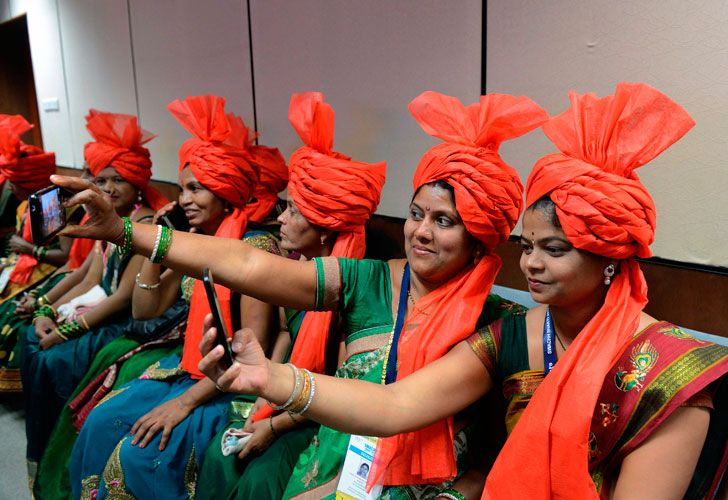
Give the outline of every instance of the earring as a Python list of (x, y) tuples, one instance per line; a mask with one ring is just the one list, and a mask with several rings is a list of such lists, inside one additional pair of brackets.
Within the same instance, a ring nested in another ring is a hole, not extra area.
[(142, 194), (139, 190), (137, 194), (137, 201), (141, 203), (143, 201)]
[(615, 273), (615, 265), (611, 263), (604, 269), (604, 284), (608, 286), (611, 284), (611, 280)]
[(322, 247), (325, 246), (325, 241), (326, 239), (325, 235), (321, 235), (320, 238), (321, 245)]

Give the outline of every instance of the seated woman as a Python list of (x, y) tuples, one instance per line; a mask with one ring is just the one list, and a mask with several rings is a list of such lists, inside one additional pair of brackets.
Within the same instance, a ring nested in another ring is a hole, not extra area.
[[(65, 237), (55, 238), (42, 246), (32, 244), (31, 226), (28, 214), (28, 196), (33, 192), (51, 185), (49, 178), (55, 171), (55, 153), (48, 153), (37, 147), (23, 143), (20, 139), (21, 135), (31, 129), (32, 125), (19, 115), (0, 115), (0, 182), (4, 190), (19, 203), (16, 207), (16, 230), (9, 240), (10, 256), (0, 260), (0, 321), (0, 338), (0, 393), (17, 393), (22, 391), (19, 366), (20, 360), (20, 345), (17, 324), (24, 321), (15, 315), (16, 299), (23, 293), (42, 285), (58, 267), (67, 262), (71, 240)], [(56, 284), (60, 277), (50, 281)], [(82, 209), (73, 211), (82, 214)]]
[[(76, 441), (70, 463), (72, 496), (113, 496), (122, 490), (138, 498), (181, 498), (193, 491), (197, 468), (209, 440), (225, 424), (231, 395), (222, 394), (197, 369), (203, 317), (210, 311), (203, 284), (170, 269), (161, 271), (160, 261), (170, 244), (171, 230), (157, 226), (158, 251), (141, 267), (134, 296), (134, 314), (136, 318), (150, 318), (162, 313), (177, 300), (180, 288), (192, 291), (182, 352), (161, 359), (149, 366), (140, 377), (111, 391), (88, 415)], [(259, 176), (258, 169), (264, 167), (253, 160), (254, 154), (241, 144), (247, 143), (248, 131), (240, 119), (224, 112), (225, 98), (212, 96), (195, 96), (169, 104), (169, 109), (184, 128), (195, 136), (180, 147), (179, 183), (182, 190), (179, 202), (191, 223), (206, 234), (214, 235), (225, 244), (240, 239), (264, 251), (280, 255), (277, 241), (271, 234), (248, 227), (245, 209)], [(251, 298), (234, 296), (228, 289), (218, 286), (217, 291), (227, 328), (240, 324), (252, 328), (265, 343), (271, 329), (274, 312), (271, 306)], [(279, 154), (273, 161), (285, 163)], [(207, 261), (198, 254), (195, 260)]]
[[(333, 122), (327, 123), (325, 113), (303, 113), (314, 101), (323, 99), (322, 95), (310, 93), (294, 97), (288, 117), (306, 145), (293, 153), (289, 165), (291, 181), (288, 185), (287, 210), (277, 219), (280, 223), (281, 248), (302, 256), (305, 260), (332, 255), (338, 257), (361, 259), (365, 252), (364, 225), (377, 206), (383, 181), (369, 185), (371, 167), (334, 154), (330, 149), (333, 142)], [(305, 450), (318, 430), (318, 426), (282, 412), (274, 412), (260, 399), (251, 410), (250, 396), (235, 397), (230, 410), (231, 424), (213, 439), (206, 451), (197, 485), (196, 498), (281, 498), (301, 451)], [(333, 312), (304, 312), (282, 308), (281, 333), (274, 346), (271, 358), (283, 363), (290, 360), (317, 373), (333, 372), (339, 364), (340, 337), (337, 318)], [(253, 434), (241, 449), (229, 445), (241, 429)], [(329, 196), (334, 189), (339, 203), (331, 207)], [(321, 109), (330, 110), (321, 102)], [(223, 453), (221, 443), (227, 448)]]
[[(218, 366), (219, 348), (212, 349), (199, 366), (225, 390), (253, 392), (295, 411), (289, 401), (306, 401), (307, 417), (346, 431), (366, 435), (387, 436), (427, 426), (471, 403), (497, 385), (507, 398), (506, 422), (511, 434), (488, 476), (484, 498), (713, 498), (725, 473), (728, 348), (692, 338), (675, 325), (649, 317), (643, 310), (647, 301), (645, 280), (634, 257), (649, 257), (655, 226), (655, 205), (633, 170), (651, 160), (694, 126), (686, 111), (647, 84), (618, 84), (615, 94), (598, 100), (593, 94), (571, 94), (572, 108), (545, 124), (543, 130), (562, 152), (539, 159), (529, 178), (523, 228), (521, 265), (533, 298), (543, 304), (524, 314), (511, 316), (481, 330), (436, 361), (395, 384), (384, 386), (303, 374), (298, 370), (267, 362), (249, 333), (242, 332), (233, 343), (237, 362), (225, 372)], [(397, 471), (408, 466), (397, 459), (408, 447), (400, 436), (387, 446), (378, 446), (369, 483), (398, 481)], [(210, 351), (213, 332), (205, 333), (202, 352)], [(150, 247), (147, 234), (138, 240), (140, 249)], [(305, 377), (310, 381), (307, 389), (294, 382)], [(304, 280), (287, 285), (305, 287)], [(276, 294), (271, 286), (264, 293)]]
[[(167, 270), (162, 285), (149, 289), (137, 285), (133, 292), (132, 311), (136, 319), (125, 333), (99, 351), (89, 369), (72, 394), (56, 425), (40, 462), (34, 488), (35, 498), (69, 498), (71, 494), (69, 475), (70, 457), (77, 435), (89, 412), (110, 392), (140, 376), (148, 366), (175, 353), (180, 354), (194, 280)], [(243, 147), (247, 153), (246, 159), (259, 170), (259, 180), (251, 199), (245, 208), (248, 224), (245, 239), (261, 248), (276, 253), (278, 246), (276, 239), (277, 227), (270, 223), (276, 219), (277, 193), (285, 189), (288, 175), (285, 161), (277, 149), (253, 144), (254, 138), (242, 122), (228, 138), (227, 142)], [(180, 196), (178, 202), (196, 233), (215, 234), (221, 219), (229, 215), (224, 210), (228, 204), (195, 179), (191, 170), (188, 166), (180, 171)], [(138, 278), (142, 285), (159, 282), (160, 266), (146, 259)], [(164, 310), (159, 304), (160, 294), (166, 297), (164, 303), (170, 303), (173, 297), (183, 297), (154, 319), (142, 320)], [(173, 209), (171, 204), (162, 208), (153, 222), (158, 223), (157, 217)], [(269, 341), (261, 335), (260, 340), (265, 346)], [(228, 114), (228, 119), (236, 121), (240, 119)], [(150, 299), (155, 301), (156, 307), (150, 308)], [(206, 185), (215, 185), (207, 178)], [(206, 170), (216, 171), (207, 165)]]
[[(204, 266), (209, 266), (220, 283), (269, 302), (304, 310), (338, 310), (346, 340), (347, 360), (337, 371), (338, 378), (357, 378), (359, 385), (382, 388), (382, 384), (403, 378), (446, 354), (454, 345), (468, 337), (479, 323), (486, 323), (505, 313), (498, 300), (485, 301), (501, 262), (493, 248), (507, 238), (518, 219), (522, 203), (522, 187), (516, 171), (504, 163), (496, 151), (501, 142), (521, 135), (539, 126), (547, 117), (544, 111), (527, 98), (493, 94), (466, 108), (455, 99), (428, 92), (414, 101), (423, 104), (429, 118), (417, 117), (426, 122), (426, 130), (447, 141), (428, 150), (414, 175), (414, 194), (404, 231), (407, 258), (384, 262), (328, 258), (303, 263), (277, 258), (244, 244), (228, 244), (199, 235), (177, 234), (164, 259), (165, 265), (198, 276)], [(422, 431), (407, 434), (407, 449), (398, 455), (405, 466), (393, 484), (441, 483), (456, 476), (452, 412), (438, 414), (438, 421)], [(301, 455), (284, 495), (288, 497), (304, 491), (313, 497), (334, 498), (350, 435), (323, 426), (309, 448)], [(97, 190), (83, 181), (55, 176), (53, 182), (78, 192), (68, 203), (86, 203), (90, 214), (87, 226), (65, 228), (68, 235), (123, 241), (121, 235), (131, 233), (131, 248), (148, 255), (154, 247), (155, 231), (140, 225), (127, 226), (115, 216)], [(303, 116), (321, 116), (321, 122), (333, 124), (332, 111), (318, 98), (299, 108), (295, 103), (302, 96), (294, 96), (294, 107)], [(373, 187), (383, 182), (383, 166), (370, 166), (366, 183)], [(442, 408), (440, 398), (421, 397), (428, 408)], [(360, 420), (350, 404), (342, 406), (351, 422)], [(203, 265), (193, 256), (201, 254), (217, 256)], [(338, 203), (336, 190), (330, 190), (328, 204)], [(299, 412), (307, 406), (307, 399), (294, 401)], [(307, 371), (305, 384), (300, 376), (301, 387), (311, 387)], [(262, 387), (247, 386), (256, 394)], [(331, 143), (319, 146), (331, 150)]]
[[(83, 276), (77, 285), (67, 291), (63, 282), (44, 295), (44, 304), (34, 312), (33, 325), (26, 328), (22, 349), (21, 371), (25, 395), (26, 413), (27, 458), (32, 479), (52, 428), (66, 401), (99, 350), (122, 333), (127, 323), (134, 278), (142, 263), (143, 257), (120, 252), (117, 246), (107, 245), (104, 249), (98, 243), (78, 272)], [(92, 109), (87, 119), (87, 128), (95, 140), (85, 145), (84, 154), (97, 186), (108, 196), (117, 214), (129, 216), (140, 222), (151, 218), (153, 211), (145, 203), (158, 207), (168, 201), (159, 193), (147, 185), (152, 172), (149, 151), (142, 145), (154, 136), (140, 128), (135, 116), (101, 112)]]

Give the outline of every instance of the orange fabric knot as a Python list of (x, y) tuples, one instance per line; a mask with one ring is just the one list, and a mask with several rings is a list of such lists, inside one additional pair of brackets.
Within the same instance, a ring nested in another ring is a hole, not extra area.
[(152, 164), (149, 151), (144, 145), (156, 136), (141, 128), (136, 117), (131, 115), (106, 112), (90, 109), (89, 114), (86, 118), (86, 128), (95, 140), (84, 145), (84, 157), (92, 174), (96, 177), (104, 168), (111, 167), (125, 180), (139, 189), (150, 207), (156, 210), (169, 202), (159, 191), (149, 186)]
[(55, 173), (55, 153), (48, 153), (35, 146), (26, 144), (21, 141), (20, 137), (34, 126), (19, 115), (0, 115), (0, 187), (5, 180), (9, 180), (23, 189), (35, 191), (50, 185), (49, 176)]

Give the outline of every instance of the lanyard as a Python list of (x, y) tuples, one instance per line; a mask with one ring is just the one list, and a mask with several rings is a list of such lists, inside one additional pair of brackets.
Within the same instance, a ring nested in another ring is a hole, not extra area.
[(543, 335), (543, 346), (544, 368), (544, 375), (548, 375), (553, 368), (557, 360), (554, 342), (554, 323), (549, 308), (547, 308), (544, 322)]
[(397, 371), (397, 360), (398, 344), (401, 332), (403, 327), (407, 304), (407, 297), (409, 288), (410, 276), (410, 270), (407, 262), (404, 268), (400, 291), (397, 316), (394, 329), (392, 343), (390, 347), (389, 354), (387, 361), (387, 367), (385, 381), (386, 385), (396, 381)]

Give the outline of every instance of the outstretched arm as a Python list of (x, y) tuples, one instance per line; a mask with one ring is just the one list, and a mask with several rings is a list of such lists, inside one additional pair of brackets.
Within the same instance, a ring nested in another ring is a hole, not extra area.
[[(316, 389), (313, 401), (305, 416), (310, 419), (347, 433), (378, 436), (387, 436), (418, 429), (459, 412), (485, 394), (492, 386), (491, 378), (482, 363), (465, 342), (461, 342), (446, 355), (407, 377), (390, 385), (381, 385), (359, 380), (343, 379), (315, 374)], [(201, 350), (205, 355), (199, 368), (225, 391), (257, 394), (277, 404), (283, 404), (294, 390), (294, 376), (288, 366), (268, 361), (251, 331), (244, 329), (236, 333), (233, 344), (236, 360), (232, 367), (223, 371), (218, 363), (222, 355), (222, 346), (214, 347), (215, 331), (212, 327), (206, 333), (201, 344)], [(432, 400), (440, 401), (438, 405), (431, 405)]]
[[(171, 246), (164, 260), (164, 264), (182, 274), (200, 278), (205, 267), (209, 267), (217, 283), (265, 302), (299, 309), (310, 310), (314, 307), (317, 281), (314, 262), (295, 261), (271, 254), (255, 248), (240, 241), (175, 231)], [(84, 203), (90, 218), (84, 226), (67, 226), (62, 234), (70, 236), (105, 240), (121, 244), (124, 238), (124, 224), (116, 214), (108, 198), (96, 186), (79, 178), (52, 176), (51, 180), (56, 184), (78, 193), (65, 204), (69, 206)], [(136, 253), (146, 256), (151, 255), (156, 237), (157, 227), (141, 224), (133, 224), (132, 248)]]

